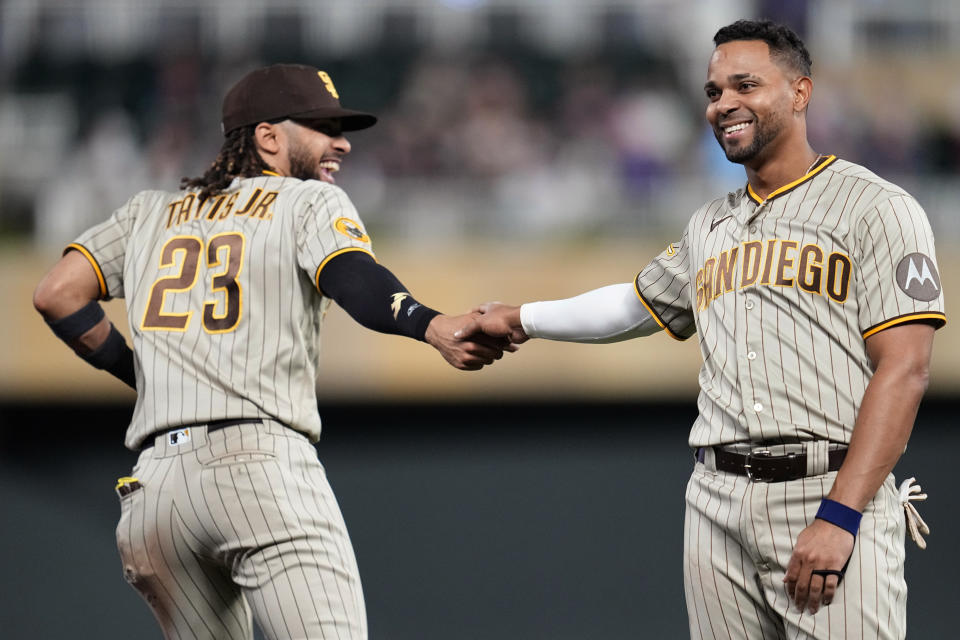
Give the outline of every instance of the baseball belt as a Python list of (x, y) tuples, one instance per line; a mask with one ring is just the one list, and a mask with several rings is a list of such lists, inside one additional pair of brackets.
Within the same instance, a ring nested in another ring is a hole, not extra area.
[[(704, 463), (707, 448), (713, 449), (716, 470), (744, 476), (755, 482), (781, 482), (799, 479), (807, 476), (807, 453), (801, 452), (774, 456), (767, 449), (759, 449), (746, 453), (741, 453), (719, 447), (701, 447), (696, 450), (696, 461)], [(847, 447), (828, 450), (828, 471), (835, 471), (839, 469), (847, 453)]]
[[(244, 418), (242, 419), (234, 419), (218, 420), (209, 422), (204, 425), (194, 425), (197, 426), (206, 426), (206, 432), (209, 434), (227, 427), (242, 424), (259, 424), (263, 421), (258, 418)], [(141, 451), (155, 445), (157, 437), (163, 437), (170, 433), (178, 431), (185, 427), (177, 427), (176, 429), (172, 429), (156, 433), (146, 438), (141, 445), (140, 449)]]

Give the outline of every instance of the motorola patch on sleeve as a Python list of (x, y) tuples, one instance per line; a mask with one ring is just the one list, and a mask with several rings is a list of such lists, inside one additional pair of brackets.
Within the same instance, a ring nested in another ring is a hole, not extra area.
[(935, 299), (940, 295), (941, 289), (940, 279), (936, 266), (931, 258), (921, 253), (911, 253), (903, 258), (896, 267), (896, 280), (899, 287), (911, 298), (922, 301), (930, 301)]

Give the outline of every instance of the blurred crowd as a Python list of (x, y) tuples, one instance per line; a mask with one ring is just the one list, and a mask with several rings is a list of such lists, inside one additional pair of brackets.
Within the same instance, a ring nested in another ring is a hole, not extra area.
[[(354, 148), (337, 180), (350, 192), (368, 226), (396, 236), (481, 234), (519, 238), (618, 234), (626, 227), (657, 227), (676, 232), (693, 208), (705, 199), (744, 185), (743, 170), (726, 162), (703, 118), (702, 80), (673, 51), (623, 43), (573, 55), (550, 54), (516, 41), (503, 46), (455, 51), (393, 46), (388, 42), (350, 55), (325, 59), (290, 47), (259, 51), (257, 56), (212, 53), (189, 46), (146, 50), (117, 61), (88, 56), (60, 57), (39, 46), (6, 71), (0, 113), (0, 204), (0, 232), (31, 234), (40, 245), (57, 246), (102, 218), (139, 188), (177, 189), (182, 177), (202, 173), (220, 146), (219, 109), (223, 92), (247, 70), (268, 62), (304, 62), (329, 70), (345, 106), (373, 111), (381, 120), (376, 128), (349, 136)], [(814, 53), (815, 94), (808, 121), (816, 150), (865, 164), (882, 175), (912, 188), (926, 180), (936, 203), (956, 196), (960, 167), (960, 98), (931, 86), (928, 91), (944, 100), (905, 100), (896, 87), (871, 85), (868, 75), (835, 68)], [(931, 72), (929, 84), (942, 83), (943, 77)], [(693, 65), (705, 70), (706, 59)]]

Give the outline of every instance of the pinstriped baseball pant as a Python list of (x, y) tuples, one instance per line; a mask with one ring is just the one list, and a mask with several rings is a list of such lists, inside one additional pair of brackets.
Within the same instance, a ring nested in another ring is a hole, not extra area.
[(330, 640), (351, 640), (367, 638), (365, 607), (353, 550), (338, 506), (313, 446), (304, 436), (276, 422), (235, 425), (207, 434), (205, 427), (190, 427), (188, 442), (181, 437), (177, 446), (163, 440), (142, 452), (132, 473), (143, 486), (122, 497), (117, 539), (125, 577), (149, 605), (167, 638), (253, 638), (252, 617), (267, 638), (306, 638)]
[(832, 603), (814, 614), (798, 612), (791, 604), (783, 579), (797, 536), (814, 518), (821, 499), (831, 488), (836, 472), (781, 483), (750, 482), (746, 477), (710, 470), (702, 463), (697, 463), (687, 487), (684, 535), (684, 581), (691, 639), (793, 640), (898, 640), (905, 637), (907, 589), (904, 578), (904, 548), (905, 520), (892, 474), (888, 477), (875, 498), (866, 507), (848, 569)]

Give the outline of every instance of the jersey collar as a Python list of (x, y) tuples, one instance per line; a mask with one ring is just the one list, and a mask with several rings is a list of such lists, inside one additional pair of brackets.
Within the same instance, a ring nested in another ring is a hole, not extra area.
[(273, 171), (264, 169), (263, 171), (262, 169), (262, 174), (265, 175), (279, 177), (284, 177), (280, 175), (280, 174)]
[[(784, 194), (792, 190), (811, 179), (836, 160), (836, 155), (829, 155), (827, 156), (821, 156), (809, 172), (797, 180), (781, 187), (769, 194), (766, 199), (771, 200)], [(761, 205), (765, 200), (757, 195), (748, 182), (747, 187), (747, 195), (756, 203)]]

